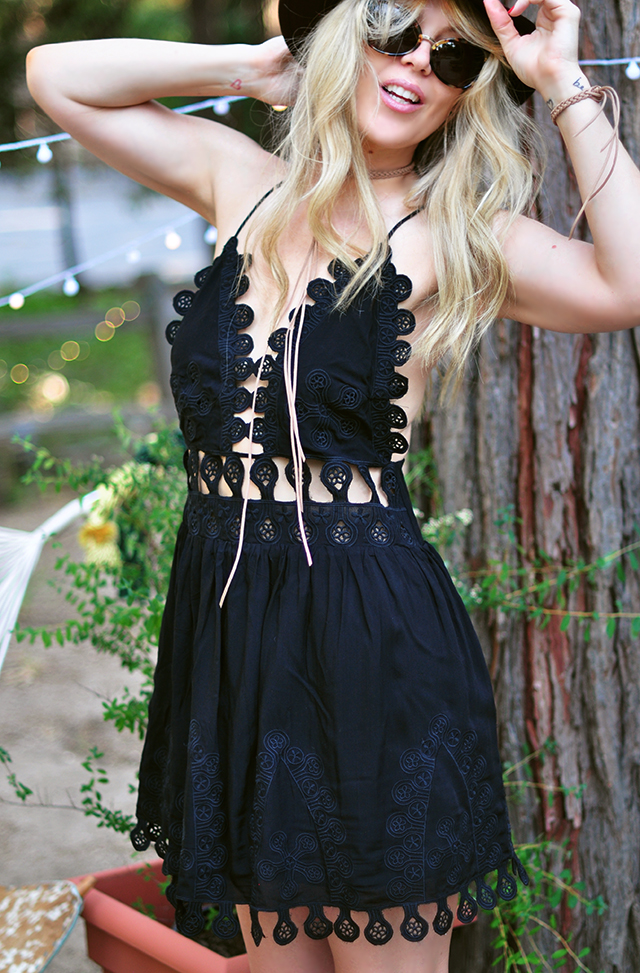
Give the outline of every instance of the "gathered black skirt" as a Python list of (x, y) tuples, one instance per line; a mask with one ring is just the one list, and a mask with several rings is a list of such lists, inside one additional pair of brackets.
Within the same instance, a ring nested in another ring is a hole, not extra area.
[[(526, 874), (514, 855), (501, 776), (491, 683), (477, 636), (439, 554), (422, 539), (405, 491), (398, 505), (305, 502), (304, 518), (314, 563), (306, 565), (294, 503), (250, 501), (241, 561), (222, 609), (217, 606), (236, 554), (241, 500), (190, 493), (177, 542), (141, 768), (137, 826), (131, 838), (139, 850), (154, 841), (171, 881), (169, 892), (180, 930), (194, 936), (203, 926), (202, 904), (219, 905), (215, 932), (230, 937), (238, 931), (233, 905), (250, 904), (256, 943), (266, 932), (285, 945), (298, 933), (289, 911), (294, 906), (309, 907), (304, 931), (314, 939), (334, 933), (348, 942), (363, 933), (370, 942), (384, 944), (395, 932), (383, 910), (404, 905), (404, 920), (397, 931), (410, 940), (421, 940), (429, 928), (418, 906), (437, 902), (434, 932), (445, 934), (453, 921), (446, 897), (460, 892), (459, 917), (471, 922), (480, 906), (493, 909), (497, 894), (508, 900), (516, 894), (516, 874), (526, 883)], [(340, 909), (334, 924), (324, 914), (328, 905)], [(269, 927), (259, 912), (274, 913)]]

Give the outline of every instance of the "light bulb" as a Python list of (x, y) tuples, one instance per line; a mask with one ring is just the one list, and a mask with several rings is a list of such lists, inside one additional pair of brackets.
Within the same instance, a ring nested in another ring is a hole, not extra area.
[(637, 60), (632, 60), (628, 65), (625, 71), (626, 76), (630, 79), (634, 80), (638, 80), (640, 77), (640, 66)]
[(229, 102), (225, 100), (220, 100), (213, 105), (213, 110), (215, 114), (219, 116), (223, 116), (229, 113)]
[(52, 160), (53, 154), (48, 144), (43, 142), (39, 147), (36, 157), (39, 163), (45, 164)]
[(175, 250), (179, 248), (182, 242), (182, 240), (180, 236), (175, 230), (171, 230), (166, 234), (164, 242), (167, 249), (171, 250)]
[(20, 309), (24, 306), (25, 300), (24, 296), (18, 292), (14, 292), (9, 298), (9, 306), (15, 310)]
[(78, 282), (74, 277), (66, 278), (63, 284), (63, 293), (67, 296), (74, 296), (78, 294), (80, 287)]

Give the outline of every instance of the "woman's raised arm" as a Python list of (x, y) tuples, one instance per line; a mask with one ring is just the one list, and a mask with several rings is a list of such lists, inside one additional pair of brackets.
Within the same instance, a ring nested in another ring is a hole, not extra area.
[[(620, 145), (617, 160), (608, 182), (588, 204), (585, 210), (594, 245), (567, 238), (532, 220), (521, 218), (511, 228), (504, 247), (514, 283), (515, 301), (505, 308), (505, 315), (547, 329), (569, 332), (589, 332), (619, 330), (640, 325), (640, 277), (637, 254), (640, 250), (640, 172)], [(535, 33), (520, 38), (499, 0), (485, 0), (485, 7), (510, 64), (522, 80), (539, 91), (551, 110), (568, 98), (591, 87), (577, 62), (579, 11), (570, 0), (519, 0), (509, 13), (519, 15), (531, 4), (539, 7)], [(598, 182), (603, 183), (602, 168), (613, 129), (593, 99), (587, 98), (569, 106), (558, 117), (557, 122), (571, 159), (583, 200), (589, 197)]]
[(207, 97), (242, 94), (273, 103), (288, 103), (294, 89), (297, 69), (281, 37), (256, 46), (242, 45), (212, 46), (126, 38), (49, 45), (33, 49), (27, 57), (27, 80), (33, 97), (49, 116), (94, 154), (132, 178), (191, 207), (211, 221), (220, 216), (220, 207), (235, 211), (236, 196), (243, 206), (255, 193), (256, 182), (270, 181), (276, 161), (250, 139), (224, 125), (205, 119), (176, 114), (153, 100), (165, 96)]

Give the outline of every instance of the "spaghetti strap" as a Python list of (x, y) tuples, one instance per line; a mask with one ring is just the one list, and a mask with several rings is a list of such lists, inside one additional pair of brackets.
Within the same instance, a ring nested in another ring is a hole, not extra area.
[(405, 223), (414, 217), (423, 210), (419, 209), (416, 209), (403, 218), (395, 224), (393, 228), (389, 231), (388, 236), (388, 240), (390, 240), (397, 230)]
[[(259, 207), (273, 192), (280, 184), (270, 188), (257, 202), (242, 222), (234, 235), (236, 239), (244, 227)], [(389, 240), (402, 225), (417, 215), (422, 209), (416, 209), (396, 223), (388, 233)]]
[(242, 222), (234, 235), (236, 239), (249, 220), (268, 196), (272, 194), (277, 185), (269, 189), (257, 202)]

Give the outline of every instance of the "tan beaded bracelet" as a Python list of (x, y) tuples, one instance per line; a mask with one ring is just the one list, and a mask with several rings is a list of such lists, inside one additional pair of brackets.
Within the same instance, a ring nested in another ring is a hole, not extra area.
[(620, 102), (617, 92), (611, 86), (594, 86), (578, 92), (574, 95), (562, 101), (550, 111), (552, 121), (557, 125), (557, 119), (562, 112), (572, 105), (586, 99), (592, 99), (598, 102), (600, 106), (595, 116), (576, 134), (580, 135), (595, 121), (604, 110), (607, 100), (611, 99), (613, 115), (613, 131), (611, 137), (603, 147), (601, 151), (606, 153), (602, 168), (596, 180), (595, 187), (584, 202), (571, 228), (569, 239), (573, 236), (576, 227), (587, 206), (604, 187), (613, 173), (617, 160), (619, 145), (618, 136), (620, 117)]

